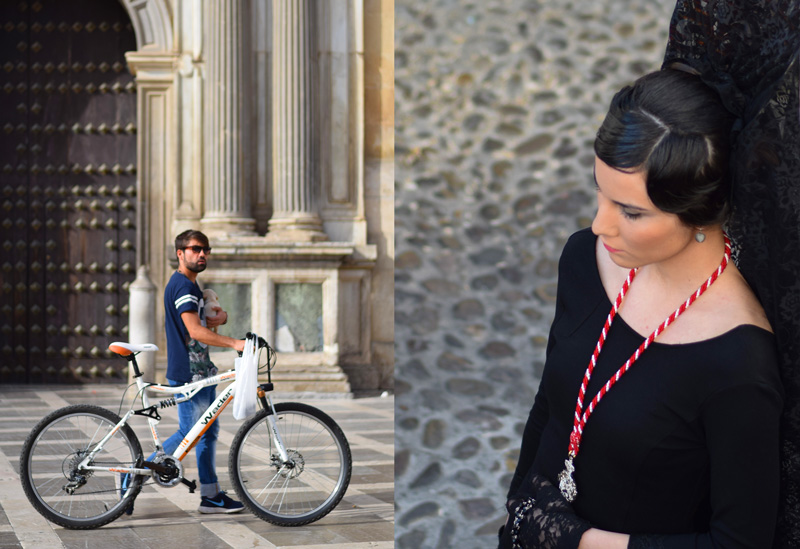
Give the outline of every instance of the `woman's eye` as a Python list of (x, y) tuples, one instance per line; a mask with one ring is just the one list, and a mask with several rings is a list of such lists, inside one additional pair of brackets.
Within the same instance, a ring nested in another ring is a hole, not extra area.
[(638, 213), (632, 212), (623, 208), (622, 211), (624, 217), (631, 220), (635, 220), (641, 217), (641, 213)]

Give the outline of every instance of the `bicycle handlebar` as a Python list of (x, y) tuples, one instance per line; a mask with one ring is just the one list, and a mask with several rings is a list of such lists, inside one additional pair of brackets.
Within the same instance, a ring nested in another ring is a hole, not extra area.
[(266, 348), (268, 345), (267, 341), (263, 338), (251, 332), (248, 332), (245, 337), (248, 339), (252, 338), (257, 337), (257, 344), (258, 348)]
[[(270, 346), (265, 339), (252, 332), (246, 332), (245, 339), (257, 338), (257, 348), (262, 349), (266, 348), (271, 350)], [(238, 356), (240, 357), (244, 354), (240, 351), (237, 351)]]

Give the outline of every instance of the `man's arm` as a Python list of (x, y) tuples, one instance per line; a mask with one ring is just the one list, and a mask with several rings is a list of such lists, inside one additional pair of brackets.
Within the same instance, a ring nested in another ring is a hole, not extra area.
[(206, 327), (202, 326), (198, 313), (194, 311), (186, 311), (181, 314), (181, 318), (186, 327), (190, 337), (204, 344), (221, 347), (232, 348), (238, 351), (244, 351), (245, 340), (239, 340), (215, 333)]

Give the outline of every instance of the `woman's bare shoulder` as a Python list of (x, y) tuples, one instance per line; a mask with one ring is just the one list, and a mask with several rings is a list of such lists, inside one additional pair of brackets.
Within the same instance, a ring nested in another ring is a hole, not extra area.
[(708, 308), (713, 309), (718, 322), (723, 324), (720, 328), (724, 331), (743, 325), (753, 325), (772, 332), (772, 328), (767, 318), (765, 311), (752, 290), (736, 267), (732, 263), (728, 268), (724, 276), (720, 278), (718, 290), (709, 296), (713, 298), (706, 304)]

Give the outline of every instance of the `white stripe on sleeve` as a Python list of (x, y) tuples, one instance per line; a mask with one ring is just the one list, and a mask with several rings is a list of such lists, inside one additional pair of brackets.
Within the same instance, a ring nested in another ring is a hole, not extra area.
[(177, 310), (182, 306), (187, 303), (194, 303), (196, 306), (198, 302), (198, 298), (190, 294), (182, 296), (175, 301), (175, 306)]

